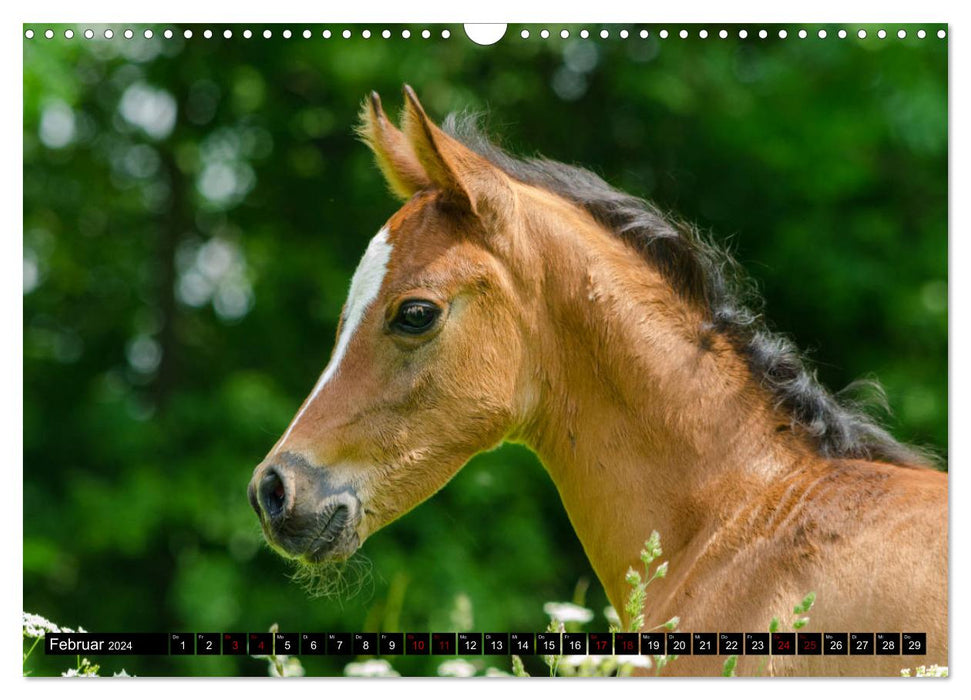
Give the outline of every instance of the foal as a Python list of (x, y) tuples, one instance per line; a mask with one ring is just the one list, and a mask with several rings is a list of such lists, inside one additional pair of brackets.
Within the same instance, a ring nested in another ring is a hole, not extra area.
[[(947, 480), (917, 452), (898, 443), (863, 415), (841, 405), (817, 383), (788, 342), (769, 333), (736, 298), (727, 260), (690, 229), (673, 224), (641, 201), (615, 191), (590, 172), (548, 161), (517, 161), (453, 122), (437, 127), (408, 87), (400, 130), (390, 123), (376, 94), (366, 103), (360, 129), (391, 189), (405, 203), (371, 241), (353, 278), (330, 362), (287, 430), (255, 471), (248, 491), (269, 543), (284, 555), (309, 562), (348, 558), (368, 536), (437, 492), (473, 455), (508, 440), (535, 450), (553, 480), (582, 544), (615, 609), (622, 610), (629, 589), (624, 578), (652, 529), (661, 532), (670, 572), (648, 588), (646, 629), (678, 615), (683, 631), (766, 631), (773, 617), (791, 621), (791, 607), (812, 590), (818, 594), (808, 631), (926, 632), (929, 652), (914, 663), (947, 663)], [(908, 663), (899, 656), (775, 656), (773, 673), (819, 675), (895, 675)], [(666, 668), (671, 674), (717, 674), (723, 658), (682, 657)], [(738, 672), (758, 673), (758, 657), (741, 657)]]

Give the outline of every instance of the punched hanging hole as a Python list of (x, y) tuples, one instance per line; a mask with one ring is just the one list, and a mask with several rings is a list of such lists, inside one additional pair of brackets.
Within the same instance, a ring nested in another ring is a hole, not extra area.
[(507, 29), (507, 24), (470, 23), (462, 25), (468, 38), (475, 43), (479, 45), (486, 46), (494, 44), (503, 38)]

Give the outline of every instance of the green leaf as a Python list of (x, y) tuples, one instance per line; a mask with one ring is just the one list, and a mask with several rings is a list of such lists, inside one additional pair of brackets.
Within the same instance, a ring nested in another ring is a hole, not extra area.
[(512, 669), (515, 676), (520, 677), (528, 677), (531, 675), (526, 672), (522, 660), (518, 655), (512, 655)]
[(736, 675), (735, 670), (737, 665), (738, 657), (737, 655), (731, 655), (725, 660), (722, 671), (722, 677), (735, 677)]

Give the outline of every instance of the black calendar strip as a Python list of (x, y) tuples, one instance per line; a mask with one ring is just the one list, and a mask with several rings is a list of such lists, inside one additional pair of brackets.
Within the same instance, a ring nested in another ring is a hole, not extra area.
[(926, 633), (902, 632), (815, 632), (733, 633), (644, 632), (640, 633), (582, 632), (556, 633), (507, 632), (307, 633), (180, 632), (176, 633), (50, 633), (45, 638), (45, 653), (51, 655), (214, 655), (267, 656), (272, 655), (385, 656), (408, 655), (463, 656), (496, 655), (669, 655), (755, 656), (788, 655), (926, 655)]

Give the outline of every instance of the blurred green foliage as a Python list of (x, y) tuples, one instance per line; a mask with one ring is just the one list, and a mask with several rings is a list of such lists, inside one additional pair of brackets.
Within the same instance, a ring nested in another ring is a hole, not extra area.
[[(530, 452), (513, 446), (478, 456), (436, 497), (368, 540), (362, 553), (373, 563), (362, 593), (345, 601), (311, 600), (285, 578), (289, 567), (266, 548), (244, 493), (251, 471), (279, 436), (327, 361), (349, 278), (369, 237), (397, 207), (352, 129), (364, 95), (376, 88), (394, 110), (402, 82), (414, 85), (431, 115), (466, 109), (487, 111), (490, 128), (510, 150), (582, 164), (728, 241), (764, 291), (772, 324), (809, 349), (826, 384), (835, 389), (862, 375), (876, 375), (887, 387), (897, 436), (945, 451), (947, 438), (947, 43), (932, 37), (868, 38), (795, 39), (728, 38), (682, 39), (637, 36), (593, 40), (551, 38), (522, 40), (516, 25), (496, 47), (476, 47), (454, 26), (449, 40), (420, 38), (421, 26), (391, 40), (339, 37), (281, 36), (281, 27), (252, 27), (254, 39), (203, 35), (155, 37), (103, 38), (63, 38), (64, 26), (54, 26), (57, 38), (24, 41), (24, 608), (64, 624), (93, 630), (258, 631), (278, 622), (282, 630), (448, 630), (464, 623), (463, 598), (471, 602), (475, 629), (545, 629), (544, 601), (569, 599), (579, 579), (596, 581), (550, 481)], [(139, 674), (265, 674), (266, 662), (232, 657), (101, 659), (104, 668)], [(403, 674), (433, 673), (435, 660), (406, 658), (394, 663)], [(306, 658), (308, 674), (340, 673), (341, 659)], [(607, 602), (595, 584), (585, 602), (598, 610)], [(58, 672), (60, 666), (40, 657), (36, 674)]]

